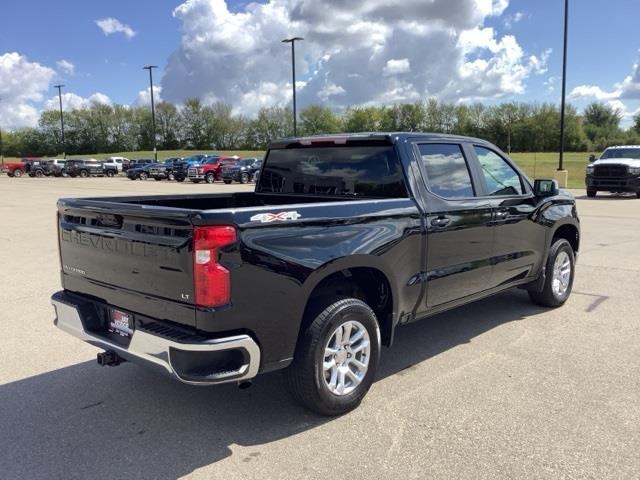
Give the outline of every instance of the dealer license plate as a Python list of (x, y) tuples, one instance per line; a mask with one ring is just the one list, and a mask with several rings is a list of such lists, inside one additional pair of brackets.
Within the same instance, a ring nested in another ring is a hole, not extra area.
[(118, 334), (125, 337), (128, 337), (133, 334), (133, 322), (132, 315), (115, 309), (110, 311), (110, 318), (108, 330), (109, 332)]

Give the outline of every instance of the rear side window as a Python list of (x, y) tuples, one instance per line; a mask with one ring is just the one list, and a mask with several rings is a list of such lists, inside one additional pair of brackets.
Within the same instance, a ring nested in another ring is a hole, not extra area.
[(388, 145), (380, 146), (347, 145), (332, 147), (309, 147), (271, 150), (265, 160), (257, 191), (265, 193), (271, 192), (293, 194), (386, 197), (406, 198), (407, 194), (399, 161), (393, 147)]
[(427, 175), (427, 182), (430, 190), (435, 194), (448, 199), (463, 198), (474, 197), (474, 191), (468, 167), (462, 151), (460, 145), (454, 144), (430, 144), (419, 144), (418, 146)]
[(521, 179), (517, 172), (498, 154), (484, 147), (474, 146), (484, 177), (488, 194), (493, 196), (510, 195), (521, 195), (523, 192)]

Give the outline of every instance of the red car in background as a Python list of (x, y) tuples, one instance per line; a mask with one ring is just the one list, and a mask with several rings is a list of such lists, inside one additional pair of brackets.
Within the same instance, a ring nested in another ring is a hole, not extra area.
[(3, 162), (0, 167), (0, 171), (7, 174), (10, 177), (20, 177), (30, 171), (31, 167), (34, 163), (38, 163), (42, 160), (38, 157), (26, 157), (22, 158), (20, 162)]
[(222, 167), (236, 162), (240, 160), (239, 156), (218, 156), (207, 159), (199, 165), (195, 165), (188, 168), (188, 179), (194, 183), (198, 183), (204, 180), (208, 183), (212, 183), (216, 180), (222, 180)]

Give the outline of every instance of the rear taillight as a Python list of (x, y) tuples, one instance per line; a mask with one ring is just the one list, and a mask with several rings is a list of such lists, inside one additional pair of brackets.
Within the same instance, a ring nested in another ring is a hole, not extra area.
[(194, 251), (193, 255), (195, 302), (198, 306), (209, 307), (221, 306), (230, 303), (230, 272), (218, 262), (219, 249), (236, 242), (236, 231), (234, 227), (228, 226), (206, 226), (194, 228)]

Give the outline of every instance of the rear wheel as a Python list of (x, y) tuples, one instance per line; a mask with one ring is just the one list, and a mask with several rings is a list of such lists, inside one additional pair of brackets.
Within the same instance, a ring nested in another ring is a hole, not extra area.
[(85, 178), (86, 178), (90, 175), (89, 174), (87, 170), (81, 170), (79, 173), (80, 177)]
[(205, 179), (206, 183), (210, 184), (214, 183), (215, 179), (215, 175), (212, 173), (208, 173), (205, 177)]
[(106, 172), (106, 176), (109, 177), (114, 177), (114, 171), (112, 170), (107, 170)]
[(20, 178), (23, 174), (22, 170), (18, 169), (15, 169), (13, 173), (13, 177)]
[(558, 307), (564, 304), (569, 297), (572, 289), (575, 271), (575, 257), (573, 249), (570, 243), (565, 239), (558, 239), (552, 244), (545, 270), (546, 274), (545, 282), (541, 292), (530, 291), (529, 296), (533, 302), (543, 306), (552, 307)]
[(250, 178), (249, 174), (246, 172), (242, 172), (240, 178), (240, 182), (241, 184), (245, 184), (249, 182)]
[(357, 407), (368, 391), (375, 377), (380, 356), (380, 333), (376, 315), (366, 303), (354, 298), (346, 298), (325, 302), (324, 307), (316, 308), (312, 321), (301, 334), (293, 363), (286, 372), (290, 389), (294, 398), (304, 406), (322, 415), (338, 415), (343, 414)]
[(597, 190), (593, 190), (589, 189), (587, 191), (587, 197), (592, 198), (596, 197), (597, 193)]
[(139, 176), (140, 179), (143, 180), (147, 180), (149, 176), (148, 175), (146, 172), (141, 172)]

